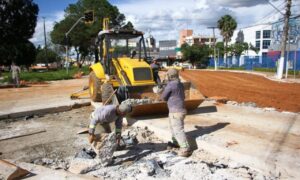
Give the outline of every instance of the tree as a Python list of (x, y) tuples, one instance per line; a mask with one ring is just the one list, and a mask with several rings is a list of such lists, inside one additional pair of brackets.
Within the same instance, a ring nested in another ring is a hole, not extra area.
[(206, 45), (197, 45), (195, 44), (191, 46), (185, 43), (181, 46), (181, 50), (183, 54), (183, 58), (184, 60), (188, 60), (192, 63), (193, 67), (196, 63), (204, 64), (202, 65), (207, 65), (208, 63), (209, 47)]
[(238, 57), (241, 56), (244, 51), (249, 49), (249, 47), (248, 43), (246, 43), (236, 42), (236, 43), (231, 45), (230, 48), (232, 55), (234, 55)]
[(224, 42), (217, 42), (216, 45), (217, 52), (218, 54), (218, 58), (221, 57), (225, 56), (224, 55)]
[(128, 20), (127, 24), (122, 27), (122, 29), (129, 30), (134, 30), (134, 28), (133, 24), (129, 21)]
[(47, 63), (47, 60), (49, 64), (50, 63), (56, 62), (60, 60), (60, 58), (57, 53), (50, 49), (47, 49), (47, 54), (45, 49), (41, 49), (37, 54), (35, 63), (36, 62), (37, 63)]
[(38, 12), (39, 10), (37, 5), (31, 0), (0, 0), (0, 38), (1, 39), (0, 46), (0, 64), (4, 64), (8, 65), (14, 62), (20, 65), (30, 65), (34, 61), (35, 57), (35, 49), (32, 43), (28, 41), (33, 35), (36, 24)]
[(229, 15), (224, 15), (226, 16), (222, 16), (218, 21), (218, 27), (223, 37), (225, 43), (224, 50), (224, 60), (226, 64), (226, 61), (227, 47), (229, 40), (230, 42), (232, 35), (233, 37), (233, 33), (237, 26), (237, 22), (236, 21), (233, 17)]
[(93, 10), (94, 12), (95, 20), (93, 24), (85, 24), (82, 22), (75, 27), (75, 28), (69, 35), (70, 38), (69, 45), (74, 47), (77, 54), (77, 60), (80, 61), (79, 55), (85, 56), (97, 48), (90, 46), (94, 46), (94, 40), (97, 35), (102, 28), (103, 22), (102, 22), (104, 17), (108, 17), (110, 20), (110, 27), (122, 27), (124, 24), (125, 16), (119, 12), (118, 8), (112, 5), (106, 0), (78, 0), (76, 4), (71, 4), (66, 8), (65, 13), (65, 17), (62, 21), (55, 23), (53, 31), (50, 33), (52, 41), (56, 44), (66, 45), (65, 38), (65, 34), (79, 18), (83, 16), (86, 10)]
[(244, 34), (242, 30), (240, 30), (237, 35), (236, 42), (237, 43), (243, 43), (244, 41)]

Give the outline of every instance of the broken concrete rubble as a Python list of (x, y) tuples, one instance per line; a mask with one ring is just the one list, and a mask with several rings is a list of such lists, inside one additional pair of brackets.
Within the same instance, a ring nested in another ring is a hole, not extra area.
[(154, 102), (150, 99), (128, 99), (122, 102), (123, 103), (128, 104), (134, 106), (138, 105), (149, 104), (153, 103)]

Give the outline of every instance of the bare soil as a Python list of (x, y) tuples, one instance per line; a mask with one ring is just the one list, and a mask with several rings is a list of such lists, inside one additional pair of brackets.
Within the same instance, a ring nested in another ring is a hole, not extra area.
[(226, 97), (230, 100), (240, 102), (255, 102), (258, 107), (273, 107), (280, 111), (300, 112), (300, 84), (296, 83), (284, 83), (272, 81), (260, 76), (242, 73), (225, 72), (215, 71), (186, 70), (181, 72), (181, 76), (185, 79), (191, 81), (204, 96), (208, 97), (217, 96), (221, 96)]

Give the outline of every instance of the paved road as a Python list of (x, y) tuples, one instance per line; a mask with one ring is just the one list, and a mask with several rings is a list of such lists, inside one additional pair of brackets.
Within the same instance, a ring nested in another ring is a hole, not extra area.
[(219, 71), (210, 71), (192, 70), (188, 70), (181, 72), (181, 76), (186, 79), (192, 81), (200, 91), (203, 94), (208, 97), (215, 96), (223, 96), (228, 98), (231, 100), (239, 102), (254, 102), (260, 107), (273, 107), (280, 111), (300, 112), (300, 83), (285, 83), (272, 81), (260, 76), (250, 74)]
[(48, 108), (59, 108), (63, 109), (73, 105), (76, 103), (85, 103), (89, 101), (87, 99), (74, 101), (70, 99), (70, 94), (75, 91), (82, 89), (84, 85), (87, 85), (89, 79), (85, 78), (81, 78), (83, 79), (78, 79), (57, 81), (53, 81), (48, 84), (38, 85), (32, 85), (31, 87), (17, 88), (12, 88), (0, 89), (0, 119), (7, 117), (9, 114), (11, 117), (18, 116), (24, 112), (31, 111), (47, 109), (51, 112)]

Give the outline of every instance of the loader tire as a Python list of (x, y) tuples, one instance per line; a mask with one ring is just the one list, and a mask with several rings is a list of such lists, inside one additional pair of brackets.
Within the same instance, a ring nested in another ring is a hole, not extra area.
[(91, 71), (93, 72), (90, 72), (89, 79), (89, 90), (90, 96), (92, 101), (96, 102), (100, 102), (102, 101), (101, 94), (101, 83), (100, 79), (98, 79), (95, 73), (95, 72)]

